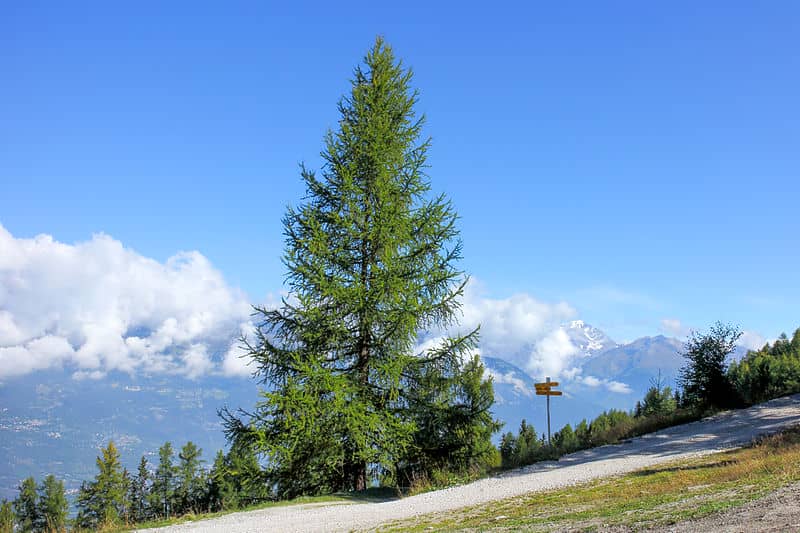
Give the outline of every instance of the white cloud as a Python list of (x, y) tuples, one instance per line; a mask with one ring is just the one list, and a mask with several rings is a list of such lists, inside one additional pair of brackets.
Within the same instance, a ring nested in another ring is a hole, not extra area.
[(516, 376), (516, 373), (512, 372), (505, 373), (501, 373), (489, 368), (486, 368), (486, 373), (493, 378), (494, 384), (501, 383), (510, 384), (516, 392), (525, 396), (531, 397), (535, 396), (535, 392), (527, 386), (524, 380)]
[(738, 342), (739, 345), (747, 350), (760, 350), (768, 341), (765, 337), (756, 332), (744, 330)]
[(581, 355), (579, 349), (574, 345), (565, 331), (559, 328), (552, 331), (538, 341), (529, 359), (526, 369), (532, 372), (549, 376), (558, 376), (563, 374), (576, 357)]
[(222, 370), (224, 374), (231, 376), (247, 376), (251, 375), (254, 369), (251, 365), (252, 360), (246, 357), (246, 351), (240, 341), (240, 337), (244, 336), (252, 340), (254, 336), (255, 328), (251, 321), (241, 323), (239, 327), (240, 335), (230, 343), (229, 347), (224, 356), (222, 364)]
[(611, 392), (622, 394), (629, 394), (633, 392), (631, 388), (627, 384), (617, 381), (602, 379), (590, 375), (584, 376), (579, 375), (574, 378), (576, 383), (582, 384), (591, 388), (597, 388), (602, 387)]
[(79, 370), (72, 374), (73, 379), (78, 380), (78, 381), (88, 379), (93, 380), (97, 380), (101, 379), (106, 376), (105, 372), (97, 370), (93, 371), (89, 371)]
[[(224, 351), (232, 338), (248, 320), (251, 308), (243, 293), (227, 285), (221, 273), (199, 252), (180, 252), (162, 263), (140, 255), (109, 236), (100, 233), (88, 241), (74, 244), (59, 243), (46, 234), (30, 239), (16, 238), (0, 225), (0, 378), (21, 375), (40, 369), (67, 366), (76, 368), (75, 377), (96, 379), (112, 370), (134, 372), (138, 370), (178, 373), (196, 377), (214, 370), (213, 354)], [(229, 362), (222, 370), (233, 368)]]
[(633, 392), (631, 388), (626, 384), (621, 382), (615, 381), (609, 381), (604, 384), (608, 390), (612, 392), (624, 394), (629, 394)]
[(595, 388), (599, 387), (602, 383), (603, 382), (599, 379), (593, 376), (586, 376), (580, 379), (580, 381), (584, 384), (590, 387)]
[(666, 333), (675, 337), (684, 337), (689, 334), (690, 329), (683, 325), (679, 319), (669, 318), (665, 318), (661, 320), (661, 330)]
[[(250, 319), (251, 306), (242, 292), (229, 286), (219, 271), (199, 252), (180, 252), (162, 263), (138, 254), (111, 237), (100, 233), (84, 243), (63, 244), (44, 234), (31, 239), (16, 238), (0, 225), (0, 379), (58, 366), (68, 368), (78, 379), (98, 379), (110, 371), (178, 373), (191, 377), (217, 372), (233, 376), (249, 376), (253, 370), (238, 341), (242, 334), (253, 340), (254, 326)], [(474, 280), (468, 285), (463, 302), (462, 332), (481, 324), (480, 354), (506, 359), (537, 377), (579, 378), (576, 362), (582, 356), (560, 325), (575, 318), (577, 313), (567, 302), (545, 302), (523, 292), (504, 298), (488, 298)], [(427, 334), (418, 349), (428, 349), (437, 345), (443, 333), (434, 331)], [(266, 307), (279, 307), (280, 299), (275, 295), (267, 299)], [(514, 376), (501, 374), (496, 380), (514, 380)]]
[(558, 374), (568, 368), (569, 364), (579, 353), (560, 326), (576, 316), (576, 311), (566, 302), (549, 303), (541, 301), (526, 293), (521, 293), (500, 299), (485, 297), (479, 283), (471, 281), (466, 288), (463, 303), (462, 330), (472, 329), (480, 323), (480, 352), (485, 355), (499, 357), (520, 366), (534, 375)]

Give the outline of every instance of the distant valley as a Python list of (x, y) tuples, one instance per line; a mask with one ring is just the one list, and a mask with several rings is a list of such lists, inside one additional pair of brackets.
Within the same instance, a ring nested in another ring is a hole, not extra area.
[[(190, 440), (203, 449), (203, 458), (210, 463), (215, 452), (226, 445), (217, 411), (222, 406), (251, 408), (257, 400), (257, 386), (253, 379), (214, 376), (191, 380), (177, 376), (129, 376), (125, 374), (112, 374), (100, 380), (74, 380), (68, 371), (35, 372), (0, 384), (0, 498), (14, 498), (19, 480), (30, 475), (40, 479), (50, 472), (65, 480), (68, 490), (76, 490), (82, 481), (93, 477), (96, 469), (94, 460), (100, 447), (112, 438), (121, 450), (124, 463), (131, 471), (143, 454), (154, 464), (158, 447), (168, 440), (178, 447)], [(551, 400), (552, 431), (568, 423), (574, 424), (610, 408), (631, 409), (660, 371), (663, 381), (671, 385), (682, 363), (680, 341), (662, 336), (641, 338), (627, 344), (617, 344), (601, 331), (580, 321), (575, 321), (562, 328), (579, 352), (566, 376), (550, 376), (558, 380), (565, 395)], [(494, 378), (495, 400), (494, 415), (506, 423), (502, 431), (516, 431), (522, 418), (532, 423), (540, 434), (546, 431), (545, 398), (534, 394), (534, 384), (546, 376), (531, 375), (499, 354), (482, 354), (487, 371)]]

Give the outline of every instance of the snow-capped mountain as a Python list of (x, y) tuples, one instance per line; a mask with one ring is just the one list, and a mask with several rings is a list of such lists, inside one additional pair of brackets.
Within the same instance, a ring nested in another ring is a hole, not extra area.
[(590, 325), (581, 320), (575, 320), (561, 327), (569, 337), (571, 341), (580, 351), (583, 355), (588, 356), (595, 355), (619, 346), (601, 330)]
[[(660, 374), (662, 383), (673, 387), (684, 362), (680, 353), (684, 344), (676, 339), (662, 336), (644, 337), (627, 344), (617, 344), (601, 330), (577, 319), (561, 327), (581, 354), (573, 361), (574, 365), (565, 376), (552, 376), (559, 384), (565, 395), (551, 400), (551, 409), (553, 432), (567, 423), (575, 424), (584, 418), (591, 419), (603, 411), (611, 408), (629, 410), (642, 398), (651, 384)], [(534, 382), (543, 381), (544, 376), (533, 376), (521, 368), (500, 358), (483, 356), (486, 373), (493, 377), (495, 392), (495, 416), (507, 423), (502, 431), (516, 431), (522, 418), (532, 423), (540, 433), (546, 429), (545, 399), (535, 395)]]
[(627, 344), (615, 347), (606, 351), (583, 363), (582, 368), (584, 373), (600, 378), (620, 380), (638, 389), (649, 387), (649, 381), (657, 376), (660, 371), (663, 382), (671, 385), (678, 376), (680, 369), (684, 363), (684, 359), (680, 354), (684, 344), (676, 339), (660, 335), (653, 337), (644, 337)]

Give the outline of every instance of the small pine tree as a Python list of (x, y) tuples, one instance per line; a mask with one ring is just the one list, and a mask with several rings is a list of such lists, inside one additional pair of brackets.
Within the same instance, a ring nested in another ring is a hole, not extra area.
[(516, 439), (511, 431), (510, 431), (502, 436), (500, 446), (501, 459), (503, 468), (511, 468), (517, 466), (514, 461), (514, 450), (516, 446)]
[(236, 509), (238, 505), (237, 495), (230, 475), (225, 455), (222, 450), (218, 450), (215, 456), (209, 476), (208, 503), (211, 511), (217, 511), (225, 509)]
[(154, 476), (151, 495), (154, 503), (153, 508), (158, 509), (157, 514), (163, 517), (167, 517), (171, 516), (174, 497), (175, 478), (176, 470), (174, 463), (174, 453), (171, 442), (166, 442), (163, 446), (159, 448), (159, 464)]
[(198, 512), (200, 502), (204, 498), (203, 491), (205, 480), (202, 476), (201, 465), (201, 459), (202, 449), (198, 448), (193, 442), (189, 441), (183, 447), (179, 453), (179, 463), (176, 470), (176, 478), (175, 496), (178, 513)]
[(14, 513), (12, 508), (12, 504), (5, 499), (0, 502), (0, 533), (13, 533), (14, 525)]
[(651, 385), (646, 394), (641, 409), (640, 416), (664, 416), (674, 411), (677, 407), (670, 387), (664, 385), (660, 371), (656, 379), (651, 379)]
[(40, 488), (39, 504), (40, 510), (40, 524), (39, 529), (46, 531), (58, 532), (66, 529), (68, 510), (69, 507), (65, 492), (64, 483), (62, 480), (58, 480), (51, 474), (46, 477)]
[(578, 441), (579, 449), (587, 448), (591, 445), (589, 424), (587, 422), (585, 418), (576, 426), (575, 431), (576, 437)]
[(554, 444), (559, 454), (567, 454), (579, 449), (579, 444), (578, 439), (570, 424), (566, 424), (554, 437)]
[(126, 512), (126, 484), (124, 471), (120, 462), (120, 456), (115, 444), (111, 440), (107, 447), (101, 450), (101, 455), (96, 460), (98, 473), (92, 482), (82, 484), (78, 497), (78, 514), (76, 520), (77, 526), (89, 529), (112, 527), (120, 522)]
[(220, 451), (216, 455), (209, 477), (209, 489), (208, 500), (211, 510), (233, 509), (274, 499), (264, 472), (259, 462), (253, 446), (240, 441), (234, 441), (227, 455)]
[(146, 458), (142, 456), (138, 467), (137, 474), (131, 482), (129, 499), (131, 507), (131, 518), (133, 522), (141, 522), (146, 521), (149, 517), (149, 510), (148, 501), (150, 473), (148, 469), (148, 464)]
[(536, 431), (534, 427), (530, 425), (523, 419), (521, 423), (513, 454), (515, 466), (528, 465), (535, 461), (542, 444), (538, 439)]
[(33, 477), (27, 477), (19, 486), (19, 492), (18, 496), (13, 503), (15, 518), (20, 531), (25, 532), (35, 531), (41, 523), (39, 504), (36, 483)]
[(119, 518), (125, 523), (130, 523), (132, 520), (131, 514), (132, 508), (131, 492), (133, 481), (127, 468), (123, 468), (122, 477), (122, 503), (119, 509)]
[(446, 372), (431, 368), (420, 370), (414, 379), (415, 386), (408, 396), (409, 406), (404, 410), (416, 428), (412, 442), (399, 462), (395, 475), (401, 483), (411, 485), (414, 479), (431, 478), (437, 470), (464, 472), (474, 469), (487, 469), (497, 452), (491, 442), (491, 435), (500, 429), (501, 424), (493, 419), (490, 409), (494, 400), (492, 381), (483, 379), (484, 367), (476, 356), (461, 368)]

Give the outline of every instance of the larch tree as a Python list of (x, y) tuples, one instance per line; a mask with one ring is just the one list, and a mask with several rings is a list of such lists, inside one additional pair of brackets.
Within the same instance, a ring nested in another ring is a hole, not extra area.
[(93, 481), (82, 484), (77, 500), (78, 514), (75, 522), (80, 528), (96, 529), (118, 524), (126, 512), (126, 484), (124, 470), (120, 462), (120, 456), (115, 444), (111, 440), (107, 447), (101, 449), (101, 455), (97, 457), (96, 462), (98, 472)]
[(134, 522), (144, 522), (149, 516), (148, 498), (150, 482), (150, 473), (148, 469), (148, 464), (145, 456), (142, 456), (137, 470), (137, 474), (133, 479), (131, 485), (129, 499), (131, 506), (131, 517)]
[(11, 503), (4, 498), (0, 503), (0, 533), (13, 533), (14, 529), (14, 514)]
[[(340, 101), (338, 130), (327, 133), (322, 154), (324, 165), (320, 175), (301, 165), (301, 176), (308, 192), (302, 205), (288, 209), (285, 220), (287, 284), (291, 295), (278, 309), (256, 307), (257, 327), (254, 338), (242, 340), (248, 356), (254, 360), (258, 378), (265, 387), (262, 400), (251, 413), (223, 411), (229, 438), (251, 441), (265, 458), (279, 497), (339, 490), (364, 490), (373, 477), (421, 460), (418, 455), (427, 453), (420, 426), (429, 407), (455, 431), (479, 430), (479, 445), (472, 436), (461, 435), (470, 455), (485, 451), (488, 437), (497, 426), (487, 411), (493, 400), (490, 381), (483, 380), (483, 366), (468, 357), (477, 344), (477, 330), (444, 338), (434, 349), (418, 350), (421, 332), (443, 332), (456, 326), (467, 276), (457, 266), (463, 250), (456, 225), (457, 213), (444, 195), (433, 195), (426, 173), (426, 155), (430, 142), (421, 138), (424, 118), (415, 114), (418, 92), (411, 87), (412, 73), (394, 58), (391, 48), (379, 38), (354, 72), (351, 92)], [(451, 434), (446, 440), (449, 448), (458, 447)], [(441, 387), (440, 393), (425, 391), (420, 387)], [(462, 375), (471, 383), (453, 382)]]
[(34, 477), (28, 477), (20, 483), (18, 496), (13, 502), (14, 512), (17, 525), (22, 532), (35, 531), (39, 524), (41, 515), (39, 505), (36, 483)]
[(40, 488), (39, 506), (40, 510), (40, 530), (45, 531), (59, 532), (66, 530), (68, 512), (69, 506), (65, 491), (64, 482), (51, 474), (46, 477)]
[(157, 515), (165, 517), (169, 517), (173, 510), (176, 472), (176, 467), (174, 464), (174, 450), (170, 441), (164, 443), (159, 449), (159, 464), (153, 477), (153, 481), (150, 495), (152, 499), (152, 508), (157, 510)]
[(176, 480), (175, 495), (179, 513), (199, 512), (206, 481), (202, 473), (201, 462), (202, 449), (198, 448), (193, 442), (189, 441), (183, 446), (178, 455), (179, 461), (176, 470)]

